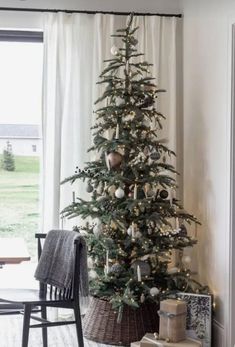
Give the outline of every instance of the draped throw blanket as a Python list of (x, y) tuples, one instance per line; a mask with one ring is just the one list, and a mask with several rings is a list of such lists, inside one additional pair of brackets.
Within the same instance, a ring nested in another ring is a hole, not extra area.
[(64, 230), (52, 230), (48, 232), (35, 274), (35, 278), (41, 282), (51, 285), (54, 285), (61, 289), (66, 289), (70, 288), (72, 283), (75, 263), (75, 248), (74, 243), (77, 239), (81, 246), (79, 255), (80, 257), (80, 276), (79, 280), (80, 286), (80, 296), (87, 297), (89, 293), (88, 284), (87, 257), (86, 243), (83, 237), (79, 234), (77, 232)]

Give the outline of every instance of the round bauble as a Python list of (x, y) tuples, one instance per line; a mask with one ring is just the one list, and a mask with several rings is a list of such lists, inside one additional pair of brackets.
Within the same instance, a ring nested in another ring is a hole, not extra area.
[(132, 226), (130, 226), (127, 230), (127, 234), (130, 236), (132, 236)]
[(93, 228), (93, 232), (95, 236), (99, 236), (102, 232), (102, 223), (98, 220)]
[(132, 38), (131, 36), (129, 40), (131, 44), (135, 46), (136, 44), (137, 46), (138, 40), (134, 37), (132, 35)]
[(123, 198), (125, 194), (124, 190), (123, 189), (119, 187), (115, 192), (115, 196), (119, 199)]
[(143, 190), (143, 188), (142, 190), (141, 188), (137, 190), (137, 199), (144, 199), (145, 198), (145, 194)]
[(123, 268), (119, 263), (116, 263), (114, 264), (110, 267), (109, 272), (115, 273), (118, 274), (122, 272)]
[(141, 232), (139, 231), (138, 230), (135, 234), (135, 238), (141, 238), (142, 236)]
[(155, 152), (150, 154), (150, 158), (153, 160), (159, 160), (161, 156), (162, 155), (158, 152)]
[(119, 229), (118, 228), (117, 222), (116, 224), (113, 220), (111, 220), (110, 227), (115, 230)]
[(182, 257), (182, 262), (185, 264), (190, 264), (192, 260), (190, 256), (188, 255), (186, 255)]
[(134, 261), (132, 265), (131, 266), (131, 267), (134, 271), (135, 275), (137, 275), (137, 269), (138, 265), (140, 267), (141, 275), (144, 276), (149, 276), (151, 272), (151, 270), (150, 265), (146, 262), (141, 260), (137, 260), (135, 261)]
[(179, 232), (181, 237), (182, 236), (186, 236), (187, 234), (187, 229), (183, 223), (180, 227)]
[(166, 199), (168, 197), (168, 193), (167, 190), (163, 190), (165, 189), (161, 190), (160, 195), (160, 196), (162, 199)]
[(86, 188), (86, 190), (89, 194), (90, 193), (93, 191), (93, 187), (89, 182)]
[(113, 197), (114, 197), (116, 189), (115, 185), (113, 185), (108, 188), (108, 193)]
[(121, 165), (123, 157), (122, 156), (120, 153), (113, 151), (115, 152), (110, 152), (107, 156), (108, 161), (109, 161), (111, 169), (112, 168), (117, 168)]
[(117, 55), (118, 53), (118, 49), (114, 44), (111, 48), (111, 50), (110, 50), (112, 55)]
[(160, 290), (156, 287), (152, 287), (150, 290), (150, 295), (153, 296), (157, 296), (159, 294)]
[(87, 260), (87, 265), (89, 269), (93, 268), (93, 264), (94, 266), (93, 261), (91, 257), (88, 257)]
[(89, 277), (90, 279), (94, 279), (98, 278), (98, 275), (95, 270), (90, 270), (89, 273)]

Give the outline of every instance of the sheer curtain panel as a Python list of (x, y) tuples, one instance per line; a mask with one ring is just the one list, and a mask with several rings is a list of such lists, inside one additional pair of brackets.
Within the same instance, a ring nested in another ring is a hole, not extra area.
[[(72, 202), (73, 192), (78, 196), (86, 199), (86, 193), (83, 182), (71, 186), (70, 184), (60, 185), (61, 181), (66, 177), (73, 175), (76, 167), (82, 168), (84, 163), (94, 158), (94, 154), (87, 153), (87, 149), (91, 146), (92, 140), (90, 128), (94, 121), (93, 109), (95, 101), (102, 91), (100, 86), (96, 84), (99, 75), (103, 68), (103, 60), (111, 57), (111, 46), (121, 44), (109, 36), (118, 28), (124, 27), (126, 22), (126, 16), (102, 14), (85, 14), (47, 13), (44, 18), (44, 61), (43, 84), (43, 197), (42, 205), (43, 231), (61, 227), (62, 223), (60, 212), (63, 208)], [(182, 150), (178, 140), (176, 123), (181, 121), (180, 109), (181, 105), (181, 81), (180, 76), (181, 66), (180, 47), (181, 37), (180, 33), (181, 19), (173, 17), (147, 16), (137, 16), (134, 23), (140, 26), (136, 36), (139, 41), (139, 48), (145, 55), (145, 59), (154, 64), (152, 72), (159, 87), (166, 89), (167, 93), (158, 99), (158, 108), (166, 115), (167, 119), (163, 136), (169, 140), (169, 146), (180, 154)], [(70, 228), (78, 221), (72, 220), (68, 221), (63, 220), (63, 228)]]

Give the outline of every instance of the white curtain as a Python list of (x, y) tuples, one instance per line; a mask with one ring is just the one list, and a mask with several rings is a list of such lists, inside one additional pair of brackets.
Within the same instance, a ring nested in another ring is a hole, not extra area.
[[(58, 14), (45, 14), (44, 36), (43, 111), (43, 194), (42, 209), (43, 231), (47, 232), (50, 228), (58, 228), (62, 226), (60, 211), (72, 201), (72, 192), (81, 197), (86, 197), (85, 187), (82, 182), (73, 185), (67, 184), (61, 186), (60, 182), (66, 177), (73, 175), (77, 167), (82, 168), (85, 162), (89, 161), (92, 155), (86, 152), (92, 143), (91, 128), (94, 119), (93, 111), (94, 102), (101, 92), (100, 87), (96, 84), (99, 75), (104, 67), (103, 60), (111, 57), (110, 49), (114, 44), (119, 45), (110, 35), (118, 28), (124, 27), (126, 23), (126, 16), (97, 14), (72, 14), (58, 13)], [(167, 93), (158, 100), (158, 108), (166, 115), (167, 119), (163, 136), (169, 138), (169, 144), (172, 149), (177, 149), (177, 129), (176, 124), (179, 111), (179, 107), (177, 103), (179, 91), (177, 87), (180, 83), (178, 70), (180, 66), (179, 48), (181, 19), (172, 17), (146, 16), (139, 16), (135, 18), (135, 22), (140, 28), (137, 33), (140, 51), (146, 54), (146, 59), (153, 64), (153, 74), (157, 79), (159, 87), (166, 89)], [(63, 228), (69, 228), (76, 223), (75, 219), (70, 221), (63, 220)]]

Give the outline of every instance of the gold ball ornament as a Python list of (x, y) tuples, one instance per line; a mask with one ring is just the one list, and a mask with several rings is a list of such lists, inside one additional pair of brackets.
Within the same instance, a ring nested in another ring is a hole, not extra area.
[(182, 257), (182, 262), (185, 264), (189, 265), (190, 264), (192, 260), (190, 256), (188, 255), (186, 255)]
[(112, 196), (114, 197), (116, 189), (115, 185), (113, 185), (108, 188), (108, 193)]
[(117, 168), (121, 165), (123, 157), (122, 156), (120, 153), (113, 151), (115, 152), (110, 152), (107, 157), (110, 164), (110, 167), (113, 168)]

